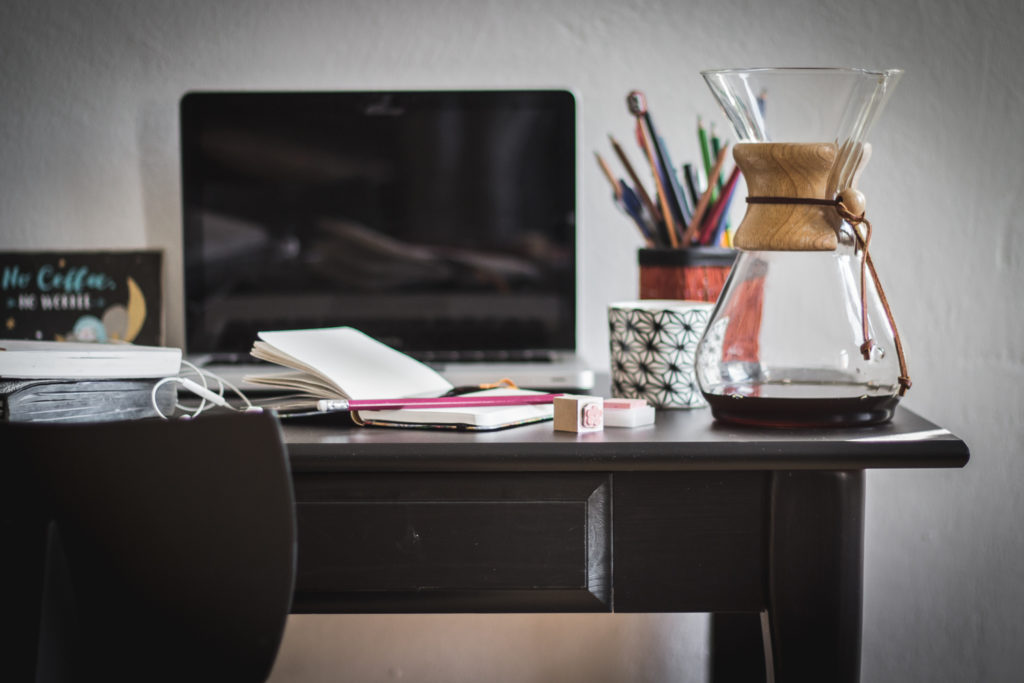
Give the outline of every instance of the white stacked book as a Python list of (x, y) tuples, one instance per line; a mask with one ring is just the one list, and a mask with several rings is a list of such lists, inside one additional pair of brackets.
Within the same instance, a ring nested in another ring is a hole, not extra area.
[[(72, 422), (120, 420), (155, 416), (153, 390), (160, 378), (178, 375), (181, 362), (181, 350), (176, 348), (112, 344), (19, 340), (0, 340), (0, 422)], [(158, 391), (155, 399), (162, 410), (170, 412), (177, 397), (173, 385), (167, 384)]]

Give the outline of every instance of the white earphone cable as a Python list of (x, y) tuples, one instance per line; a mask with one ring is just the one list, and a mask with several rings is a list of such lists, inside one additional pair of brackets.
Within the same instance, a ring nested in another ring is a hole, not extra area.
[[(173, 415), (164, 413), (157, 400), (158, 391), (166, 384), (176, 383), (201, 399), (197, 406), (183, 405), (176, 397), (174, 408), (182, 412), (181, 417), (187, 419), (196, 417), (215, 406), (221, 407), (241, 412), (253, 412), (261, 409), (253, 405), (249, 398), (236, 386), (227, 380), (215, 374), (200, 368), (188, 361), (182, 360), (183, 371), (177, 376), (163, 378), (155, 384), (151, 392), (151, 402), (154, 412), (163, 419), (169, 419)], [(230, 404), (225, 396), (225, 390), (229, 390), (238, 396), (244, 403), (244, 407), (237, 407)], [(216, 382), (216, 390), (211, 389), (208, 379)], [(199, 382), (189, 378), (188, 374), (194, 374)]]

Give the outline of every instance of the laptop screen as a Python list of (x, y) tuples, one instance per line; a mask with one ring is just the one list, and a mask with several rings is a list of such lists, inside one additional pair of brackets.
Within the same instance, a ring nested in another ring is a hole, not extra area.
[(575, 101), (566, 91), (475, 91), (471, 92), (190, 92), (181, 100), (186, 336), (188, 353), (247, 353), (259, 330), (351, 325), (394, 347), (427, 360), (531, 357), (552, 350), (575, 349)]

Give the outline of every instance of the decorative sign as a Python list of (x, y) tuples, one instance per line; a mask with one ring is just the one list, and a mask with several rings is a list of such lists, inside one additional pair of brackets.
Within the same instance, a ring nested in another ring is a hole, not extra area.
[(0, 256), (0, 338), (107, 342), (119, 340), (147, 345), (162, 345), (162, 251), (72, 252), (4, 252)]

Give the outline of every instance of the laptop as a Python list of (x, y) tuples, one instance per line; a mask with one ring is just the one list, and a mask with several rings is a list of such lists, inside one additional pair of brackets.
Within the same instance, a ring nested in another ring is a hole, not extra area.
[(286, 92), (190, 92), (180, 102), (183, 201), (186, 352), (190, 360), (232, 381), (268, 367), (253, 367), (249, 351), (259, 331), (348, 325), (429, 364), (457, 386), (495, 382), (507, 376), (524, 388), (585, 391), (593, 386), (593, 373), (576, 354), (576, 106), (569, 91), (514, 91)]

